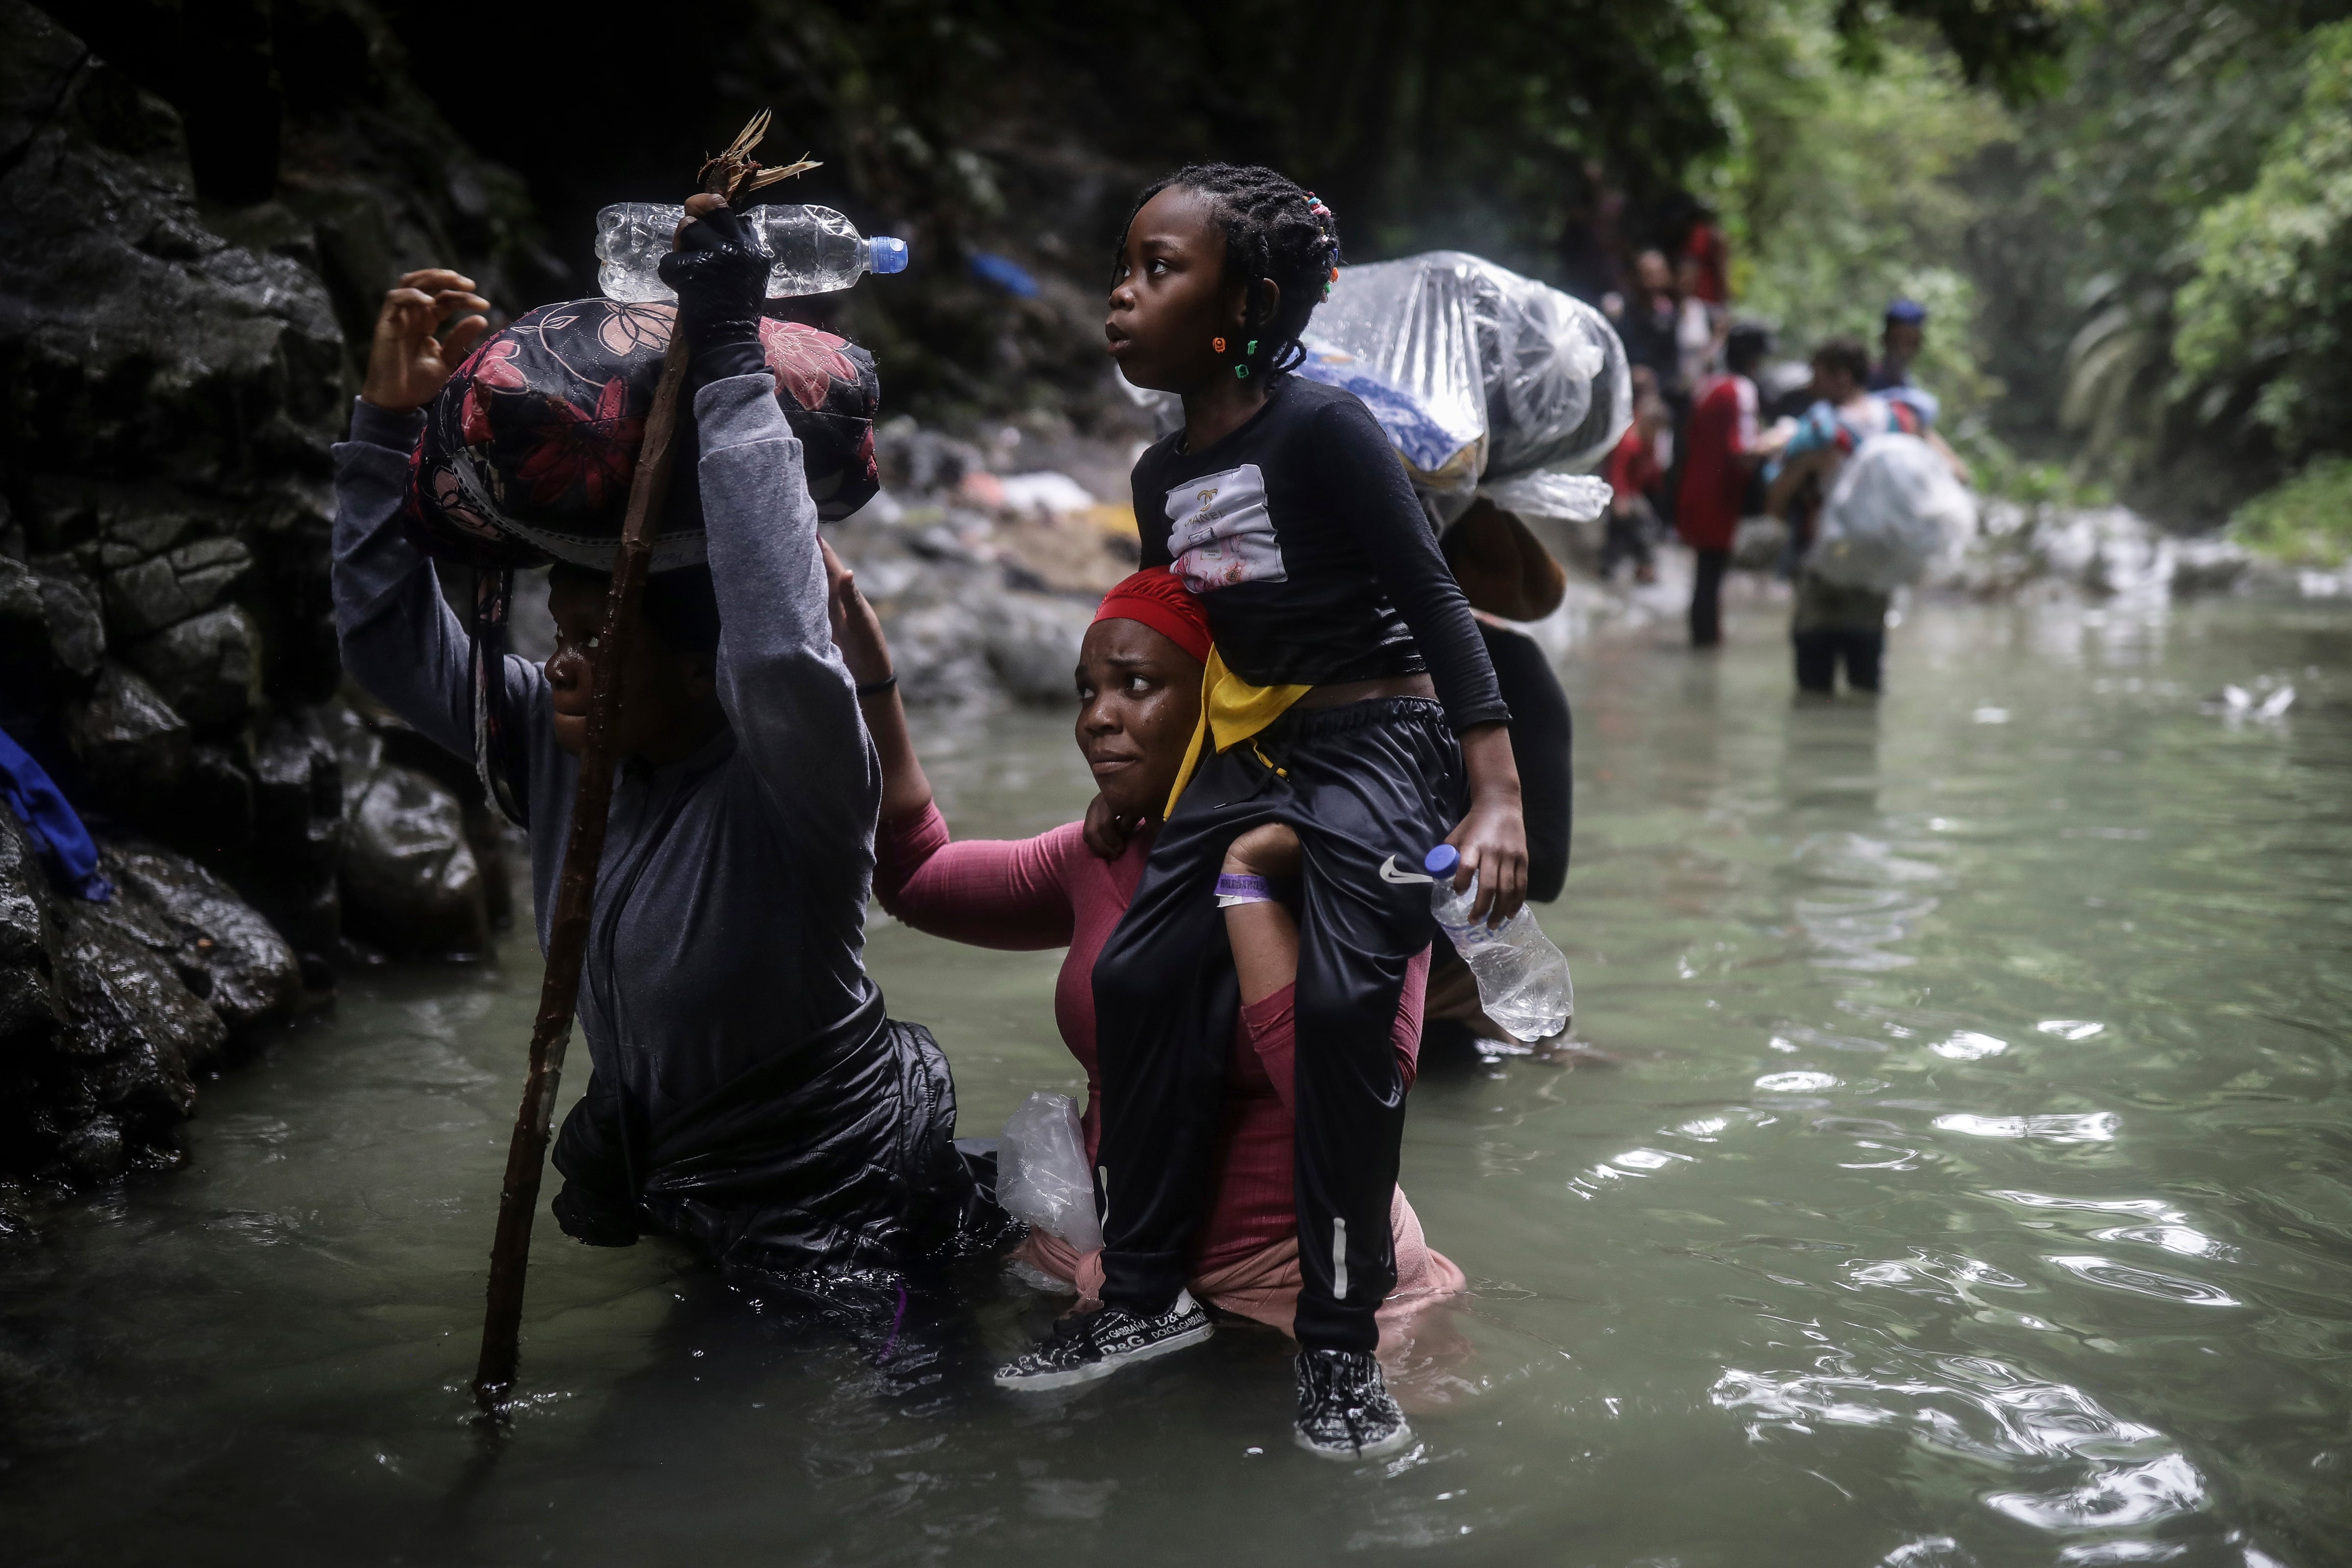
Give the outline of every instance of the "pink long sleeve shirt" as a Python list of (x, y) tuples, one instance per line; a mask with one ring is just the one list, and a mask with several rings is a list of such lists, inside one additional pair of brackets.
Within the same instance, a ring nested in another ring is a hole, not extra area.
[[(1150, 852), (1149, 838), (1134, 839), (1117, 861), (1104, 862), (1086, 848), (1078, 823), (1020, 841), (953, 841), (937, 805), (877, 828), (875, 891), (885, 910), (917, 930), (969, 944), (1013, 952), (1067, 946), (1055, 990), (1055, 1016), (1064, 1041), (1087, 1075), (1087, 1097), (1082, 1121), (1090, 1162), (1099, 1140), (1097, 1026), (1091, 977), (1097, 958), (1134, 895)], [(1244, 1010), (1234, 1034), (1227, 1076), (1224, 1122), (1213, 1209), (1195, 1244), (1196, 1272), (1229, 1266), (1295, 1233), (1292, 1090), (1292, 989), (1286, 988)], [(1391, 1037), (1403, 1084), (1415, 1079), (1428, 958), (1425, 948), (1409, 964)]]

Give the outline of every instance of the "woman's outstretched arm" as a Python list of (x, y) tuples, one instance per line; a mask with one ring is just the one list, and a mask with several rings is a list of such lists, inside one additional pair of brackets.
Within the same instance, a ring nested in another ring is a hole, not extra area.
[(883, 774), (880, 822), (887, 824), (916, 816), (932, 805), (933, 794), (912, 742), (890, 650), (874, 609), (856, 588), (854, 573), (843, 563), (828, 542), (820, 539), (828, 587), (828, 611), (834, 640), (856, 687), (859, 705), (877, 752)]
[(886, 910), (913, 928), (953, 941), (1003, 950), (1037, 950), (1068, 944), (1075, 915), (1066, 883), (1074, 858), (1082, 858), (1073, 826), (1026, 841), (953, 841), (918, 757), (897, 683), (890, 650), (876, 613), (856, 586), (855, 574), (821, 539), (834, 642), (857, 689), (858, 700), (882, 769), (882, 796), (876, 838), (875, 895)]

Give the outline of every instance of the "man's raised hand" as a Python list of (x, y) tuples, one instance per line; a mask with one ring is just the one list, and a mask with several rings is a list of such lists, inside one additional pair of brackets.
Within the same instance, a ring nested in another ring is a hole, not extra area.
[[(367, 403), (397, 413), (428, 405), (488, 328), (488, 301), (472, 291), (474, 280), (448, 268), (426, 268), (404, 274), (386, 295), (375, 328), (362, 396)], [(436, 331), (451, 316), (460, 316), (438, 337)]]

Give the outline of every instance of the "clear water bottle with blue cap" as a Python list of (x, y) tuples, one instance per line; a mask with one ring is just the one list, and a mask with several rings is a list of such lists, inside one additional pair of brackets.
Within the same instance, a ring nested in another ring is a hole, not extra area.
[[(769, 298), (798, 297), (848, 289), (867, 273), (888, 274), (905, 270), (908, 258), (906, 241), (890, 237), (865, 237), (840, 212), (824, 206), (769, 203), (743, 210), (748, 225), (774, 261), (764, 289)], [(598, 284), (605, 298), (625, 302), (675, 300), (675, 293), (658, 276), (659, 260), (668, 253), (684, 209), (680, 205), (630, 203), (606, 206), (597, 215), (595, 251), (599, 261)]]
[(1456, 892), (1452, 884), (1461, 861), (1456, 848), (1442, 843), (1425, 856), (1424, 869), (1433, 879), (1432, 912), (1474, 975), (1486, 1016), (1519, 1040), (1532, 1042), (1556, 1036), (1566, 1027), (1574, 1006), (1571, 976), (1563, 953), (1539, 929), (1530, 907), (1524, 905), (1500, 926), (1491, 928), (1471, 914), (1479, 889), (1475, 873), (1466, 889)]

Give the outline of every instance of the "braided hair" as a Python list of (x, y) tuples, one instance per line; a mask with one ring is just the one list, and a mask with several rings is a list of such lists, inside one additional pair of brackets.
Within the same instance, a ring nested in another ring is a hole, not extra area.
[[(1284, 374), (1306, 358), (1300, 340), (1314, 308), (1327, 296), (1341, 258), (1336, 219), (1327, 205), (1279, 173), (1259, 165), (1189, 164), (1145, 187), (1121, 229), (1120, 248), (1137, 214), (1157, 195), (1175, 186), (1206, 196), (1226, 236), (1225, 276), (1249, 281), (1242, 347), (1236, 360), (1254, 374)], [(1256, 289), (1259, 279), (1272, 279), (1280, 296), (1269, 313)]]

